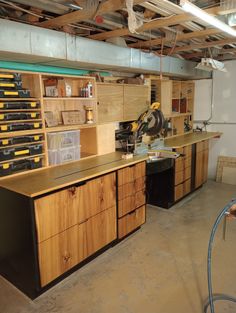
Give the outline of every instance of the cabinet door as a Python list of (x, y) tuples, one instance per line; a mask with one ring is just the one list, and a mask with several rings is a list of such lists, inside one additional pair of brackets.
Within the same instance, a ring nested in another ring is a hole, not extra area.
[(116, 224), (117, 226), (116, 211), (116, 207), (114, 206), (89, 219), (86, 223), (87, 243), (88, 254), (91, 255), (111, 242), (116, 239), (117, 235), (117, 231)]
[(209, 149), (205, 149), (203, 152), (203, 183), (207, 181), (208, 177), (208, 165), (209, 153)]
[(115, 173), (111, 173), (83, 183), (79, 186), (75, 186), (49, 195), (35, 200), (35, 212), (38, 240), (38, 242), (45, 240), (65, 230), (74, 225), (81, 223), (92, 216), (108, 208), (116, 205), (116, 182)]
[(144, 177), (146, 174), (146, 164), (145, 162), (141, 162), (134, 165), (128, 166), (122, 169), (118, 170), (118, 186), (133, 182), (139, 178)]
[(203, 183), (203, 179), (204, 167), (203, 169), (204, 164), (203, 151), (201, 151), (196, 153), (196, 166), (195, 183), (195, 188), (196, 188), (200, 187)]
[(123, 119), (123, 86), (118, 84), (97, 84), (97, 88), (98, 106), (97, 105), (98, 113), (98, 121), (99, 123), (103, 123), (117, 121), (122, 121)]
[(80, 247), (86, 247), (85, 240), (86, 242), (85, 224), (83, 225), (76, 225), (61, 233), (49, 239), (42, 242), (38, 244), (39, 263), (41, 284), (42, 288), (44, 286), (64, 273), (77, 264), (83, 257), (83, 249), (80, 254)]
[(150, 98), (148, 86), (144, 86), (140, 85), (141, 86), (133, 85), (135, 86), (129, 85), (125, 85), (124, 88), (124, 120), (135, 120), (144, 112), (148, 109), (150, 101), (149, 98)]

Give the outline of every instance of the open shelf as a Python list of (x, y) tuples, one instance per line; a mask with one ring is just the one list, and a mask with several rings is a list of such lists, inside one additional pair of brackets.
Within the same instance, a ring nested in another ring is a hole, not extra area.
[(76, 100), (80, 100), (85, 101), (83, 100), (88, 101), (95, 100), (95, 98), (93, 97), (48, 97), (44, 96), (43, 99), (46, 100), (54, 101), (59, 100), (69, 100), (67, 101)]
[(88, 128), (92, 128), (96, 127), (96, 124), (83, 124), (79, 125), (63, 125), (52, 127), (45, 128), (47, 133), (50, 132), (62, 131), (75, 130)]

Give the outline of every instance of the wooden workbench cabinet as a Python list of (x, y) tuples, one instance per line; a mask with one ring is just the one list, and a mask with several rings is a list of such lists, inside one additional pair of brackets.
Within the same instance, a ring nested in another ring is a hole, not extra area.
[[(2, 186), (0, 190), (1, 205), (0, 210), (0, 274), (11, 282), (31, 298), (35, 298), (64, 277), (104, 250), (141, 226), (145, 221), (145, 161), (139, 161), (129, 166), (122, 164), (122, 169), (112, 168), (106, 173), (65, 186), (60, 187), (50, 192), (45, 190), (38, 195), (25, 195)], [(94, 163), (98, 164), (95, 158)]]

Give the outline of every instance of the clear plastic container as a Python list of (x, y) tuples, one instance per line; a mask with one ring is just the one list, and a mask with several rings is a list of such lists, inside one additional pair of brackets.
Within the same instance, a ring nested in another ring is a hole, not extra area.
[(75, 147), (80, 146), (80, 130), (76, 130), (74, 131), (67, 131), (51, 133), (48, 133), (47, 137), (48, 141), (48, 149), (53, 150), (58, 149), (71, 147)]
[(49, 161), (49, 165), (54, 165), (63, 164), (69, 162), (75, 161), (80, 159), (80, 146), (76, 146), (76, 147), (65, 148), (54, 150), (48, 150)]

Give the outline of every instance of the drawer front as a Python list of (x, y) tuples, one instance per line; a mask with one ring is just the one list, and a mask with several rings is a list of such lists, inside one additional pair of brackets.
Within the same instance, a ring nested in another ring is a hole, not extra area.
[(186, 168), (191, 167), (191, 157), (180, 157), (175, 160), (175, 172), (183, 171)]
[(79, 263), (80, 259), (79, 251), (81, 247), (86, 246), (83, 241), (86, 240), (85, 231), (85, 225), (74, 226), (63, 232), (43, 242), (38, 245), (39, 262), (41, 285), (42, 287), (46, 285), (67, 271), (74, 266)]
[(189, 146), (185, 146), (181, 148), (177, 148), (175, 149), (177, 153), (183, 154), (183, 156), (187, 158), (190, 157), (191, 157), (192, 153), (192, 145), (187, 145)]
[(184, 180), (186, 180), (191, 178), (191, 167), (187, 167), (186, 169), (185, 167), (184, 174)]
[(179, 200), (180, 199), (183, 197), (183, 184), (179, 184), (178, 186), (175, 186), (175, 193), (174, 197), (175, 201)]
[(203, 150), (208, 150), (209, 148), (209, 140), (204, 140), (203, 143)]
[(184, 174), (185, 174), (184, 170), (176, 173), (175, 174), (175, 185), (177, 185), (183, 182), (184, 180)]
[(186, 180), (183, 184), (183, 195), (186, 195), (191, 192), (191, 179)]
[(145, 190), (140, 190), (134, 195), (132, 195), (123, 199), (119, 201), (118, 202), (118, 216), (119, 218), (134, 210), (134, 209), (139, 207), (145, 204), (146, 200)]
[(53, 237), (38, 244), (39, 261), (41, 284), (42, 287), (46, 285), (85, 259), (92, 254), (108, 244), (116, 238), (117, 231), (116, 226), (116, 207), (112, 207), (92, 217), (82, 224), (76, 225)]
[(146, 164), (145, 162), (141, 162), (127, 167), (126, 167), (120, 170), (118, 170), (118, 186), (119, 186), (132, 182), (136, 179), (142, 177), (144, 177), (146, 174)]
[(87, 246), (88, 251), (88, 255), (90, 255), (94, 253), (108, 244), (117, 238), (117, 221), (116, 208), (115, 206), (111, 208), (110, 208), (91, 218), (86, 222)]
[(196, 153), (198, 153), (204, 150), (204, 141), (203, 141), (196, 143)]
[(45, 240), (65, 230), (74, 225), (78, 224), (110, 207), (116, 206), (116, 182), (115, 173), (110, 173), (110, 174), (91, 180), (78, 187), (72, 187), (35, 200), (35, 213), (37, 230), (38, 242)]
[(137, 192), (141, 190), (145, 189), (145, 177), (141, 177), (134, 180), (135, 181), (119, 186), (118, 189), (118, 200), (121, 200), (129, 196), (133, 195)]
[(145, 206), (143, 206), (141, 207), (130, 213), (129, 213), (118, 220), (118, 238), (122, 238), (140, 226), (145, 223)]

